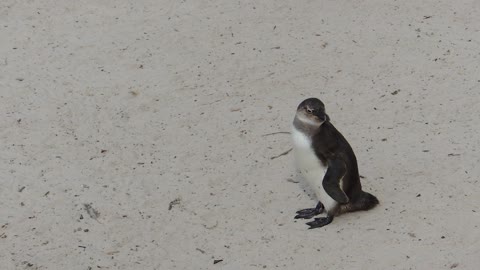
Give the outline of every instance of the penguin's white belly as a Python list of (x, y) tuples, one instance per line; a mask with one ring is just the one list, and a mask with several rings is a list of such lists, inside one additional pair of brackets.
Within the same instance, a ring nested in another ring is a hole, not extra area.
[(315, 193), (318, 199), (324, 206), (327, 211), (335, 208), (339, 204), (335, 200), (328, 195), (324, 189), (322, 183), (325, 174), (327, 170), (327, 166), (324, 166), (322, 162), (317, 157), (311, 146), (311, 140), (301, 132), (294, 127), (292, 133), (295, 157), (297, 167), (309, 185)]

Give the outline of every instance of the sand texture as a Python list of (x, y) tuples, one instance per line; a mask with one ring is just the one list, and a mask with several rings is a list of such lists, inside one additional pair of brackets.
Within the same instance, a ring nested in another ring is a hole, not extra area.
[[(0, 269), (58, 269), (85, 270), (108, 269), (329, 269), (479, 269), (480, 261), (480, 1), (380, 0), (351, 1), (341, 0), (291, 1), (109, 0), (1, 0), (0, 11)], [(322, 99), (333, 124), (344, 134), (356, 152), (364, 189), (377, 196), (382, 203), (370, 212), (351, 213), (339, 217), (326, 227), (308, 231), (305, 222), (294, 220), (295, 211), (317, 204), (294, 167), (289, 134), (275, 132), (289, 132), (297, 104), (311, 96)]]

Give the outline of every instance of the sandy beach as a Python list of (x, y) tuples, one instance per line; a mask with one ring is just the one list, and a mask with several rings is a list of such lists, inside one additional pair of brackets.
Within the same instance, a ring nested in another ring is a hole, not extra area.
[[(396, 1), (326, 1), (211, 1), (175, 0), (101, 1), (5, 0), (0, 3), (0, 263), (1, 270), (32, 269), (88, 270), (103, 269), (338, 269), (477, 269), (480, 264), (480, 115), (480, 1)], [(308, 96), (322, 99), (333, 124), (348, 139), (356, 154), (364, 189), (378, 197), (380, 204), (373, 211), (344, 214), (323, 228), (308, 230), (304, 220), (294, 220), (296, 210), (315, 206), (316, 202), (294, 165), (289, 132), (297, 105)]]

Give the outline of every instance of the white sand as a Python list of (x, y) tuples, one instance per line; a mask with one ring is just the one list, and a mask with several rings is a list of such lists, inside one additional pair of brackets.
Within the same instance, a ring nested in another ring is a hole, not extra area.
[[(480, 102), (480, 1), (324, 1), (179, 1), (104, 1), (4, 0), (0, 2), (0, 269), (426, 269), (477, 269), (480, 262), (479, 106)], [(324, 228), (308, 230), (304, 222), (293, 219), (296, 210), (316, 205), (297, 181), (301, 180), (294, 169), (291, 154), (271, 159), (291, 147), (289, 134), (261, 135), (289, 130), (296, 106), (304, 97), (321, 97), (334, 124), (347, 137), (356, 152), (365, 189), (378, 197), (382, 203), (372, 211), (343, 215)]]

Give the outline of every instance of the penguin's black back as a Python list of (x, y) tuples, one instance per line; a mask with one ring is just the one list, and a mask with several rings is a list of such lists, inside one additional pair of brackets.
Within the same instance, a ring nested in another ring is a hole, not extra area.
[(317, 133), (312, 136), (312, 147), (319, 158), (324, 162), (330, 159), (341, 159), (345, 164), (347, 168), (347, 172), (343, 178), (343, 184), (342, 189), (349, 198), (352, 203), (363, 197), (356, 157), (352, 148), (348, 142), (340, 132), (328, 121), (321, 125)]

